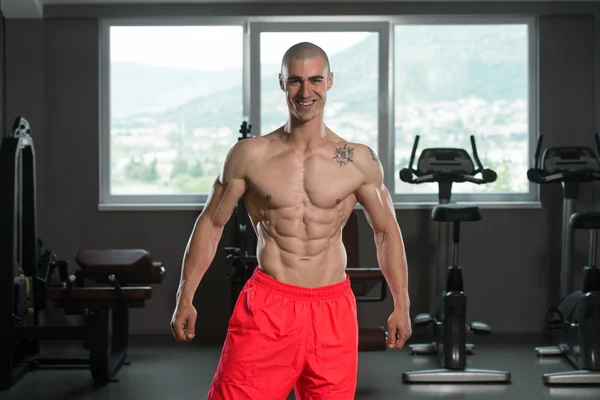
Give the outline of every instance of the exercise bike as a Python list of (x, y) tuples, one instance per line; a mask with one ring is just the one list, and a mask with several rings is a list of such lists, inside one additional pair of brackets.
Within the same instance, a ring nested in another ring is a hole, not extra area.
[[(432, 312), (417, 315), (414, 319), (414, 324), (419, 327), (433, 326), (433, 343), (410, 345), (413, 354), (421, 355), (436, 354), (441, 368), (404, 372), (403, 381), (409, 383), (443, 383), (456, 382), (467, 383), (506, 382), (510, 380), (510, 373), (505, 371), (474, 369), (466, 369), (466, 361), (467, 353), (473, 350), (473, 346), (466, 343), (467, 330), (479, 335), (487, 335), (491, 333), (491, 327), (482, 322), (466, 322), (466, 299), (459, 260), (460, 222), (474, 222), (483, 219), (479, 207), (471, 204), (451, 204), (452, 188), (454, 183), (467, 182), (478, 184), (486, 184), (496, 181), (497, 175), (492, 169), (484, 168), (478, 157), (474, 135), (470, 137), (472, 146), (473, 160), (463, 148), (427, 148), (422, 151), (417, 164), (417, 169), (412, 169), (420, 136), (416, 136), (408, 167), (400, 170), (400, 179), (404, 182), (412, 184), (420, 184), (428, 182), (438, 182), (438, 205), (433, 208), (432, 219), (439, 223), (440, 229), (438, 239), (440, 246), (449, 238), (442, 224), (446, 223), (445, 228), (452, 229), (452, 262), (448, 269), (446, 261), (439, 261), (436, 294)], [(473, 159), (477, 165), (476, 170)], [(476, 177), (480, 173), (481, 178)]]
[[(563, 191), (563, 224), (561, 268), (560, 299), (558, 307), (546, 311), (546, 323), (551, 333), (553, 346), (535, 348), (537, 356), (564, 356), (573, 366), (575, 370), (563, 372), (543, 374), (543, 382), (548, 385), (589, 384), (600, 385), (600, 273), (596, 265), (597, 245), (597, 232), (600, 227), (600, 211), (575, 212), (580, 184), (600, 180), (600, 160), (591, 148), (579, 146), (552, 147), (545, 149), (540, 159), (543, 136), (539, 136), (533, 167), (528, 170), (528, 179), (532, 182), (540, 184), (561, 184)], [(583, 268), (582, 285), (580, 290), (572, 291), (572, 261), (575, 229), (590, 230), (589, 255), (589, 265)], [(595, 138), (598, 154), (600, 154), (600, 136), (596, 133)]]

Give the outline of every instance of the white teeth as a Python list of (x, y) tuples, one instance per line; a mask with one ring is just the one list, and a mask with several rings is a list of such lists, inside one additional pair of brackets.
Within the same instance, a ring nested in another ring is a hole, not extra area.
[(299, 102), (299, 104), (303, 106), (307, 106), (313, 103), (313, 101), (309, 102)]

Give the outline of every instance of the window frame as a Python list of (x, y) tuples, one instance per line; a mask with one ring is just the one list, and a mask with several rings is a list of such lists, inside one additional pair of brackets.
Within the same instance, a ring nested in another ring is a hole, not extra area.
[[(515, 24), (527, 26), (528, 42), (528, 89), (527, 93), (528, 109), (528, 160), (533, 160), (538, 136), (538, 39), (537, 18), (532, 16), (484, 16), (474, 15), (472, 16), (401, 16), (391, 17), (392, 30), (391, 34), (392, 52), (395, 47), (395, 27), (402, 25), (502, 25)], [(528, 181), (528, 192), (521, 193), (452, 193), (452, 202), (468, 202), (482, 204), (496, 208), (511, 206), (525, 207), (532, 206), (539, 206), (539, 188), (537, 184)], [(392, 182), (388, 187), (393, 201), (396, 206), (417, 206), (421, 205), (430, 206), (437, 204), (437, 193), (410, 193), (406, 194), (396, 193), (395, 180), (400, 171), (394, 171), (393, 161), (389, 166), (384, 164), (385, 172), (392, 175)], [(390, 159), (394, 161), (395, 141), (395, 97), (393, 92), (391, 99), (392, 130), (386, 133), (390, 135)], [(424, 148), (420, 145), (416, 155), (415, 166), (420, 151)], [(392, 74), (392, 86), (395, 91), (395, 78)], [(392, 53), (391, 65), (393, 65), (396, 55)], [(470, 147), (467, 151), (472, 155)]]
[[(395, 179), (399, 171), (394, 171), (395, 133), (395, 83), (394, 70), (395, 26), (410, 24), (475, 24), (479, 25), (502, 24), (524, 24), (528, 26), (528, 102), (529, 128), (528, 159), (533, 160), (538, 134), (538, 51), (537, 18), (532, 16), (416, 16), (329, 17), (305, 17), (299, 16), (277, 17), (196, 17), (103, 19), (99, 25), (100, 35), (100, 75), (99, 209), (150, 210), (176, 209), (185, 210), (203, 208), (210, 194), (186, 195), (110, 195), (110, 28), (114, 26), (233, 26), (238, 25), (243, 28), (243, 65), (242, 69), (243, 119), (251, 123), (253, 136), (261, 131), (261, 105), (260, 32), (318, 31), (326, 32), (379, 32), (378, 115), (378, 146), (376, 150), (384, 168), (384, 182), (397, 209), (429, 208), (437, 204), (437, 194), (395, 194)], [(539, 207), (539, 187), (529, 181), (529, 191), (523, 194), (509, 193), (453, 193), (453, 201), (478, 203), (484, 207), (500, 208), (517, 207), (522, 208)]]
[[(154, 194), (148, 195), (114, 195), (110, 193), (110, 107), (110, 27), (131, 26), (141, 27), (146, 26), (240, 26), (242, 30), (243, 49), (242, 84), (243, 99), (242, 104), (244, 115), (248, 115), (249, 111), (250, 95), (247, 90), (248, 74), (247, 68), (249, 55), (248, 51), (247, 18), (221, 17), (203, 17), (201, 18), (153, 18), (103, 19), (99, 25), (100, 33), (100, 132), (99, 155), (100, 162), (99, 175), (99, 209), (142, 209), (146, 210), (170, 208), (185, 209), (196, 209), (204, 206), (208, 199), (209, 193), (191, 195), (187, 194), (161, 195)], [(245, 117), (241, 116), (240, 125)]]

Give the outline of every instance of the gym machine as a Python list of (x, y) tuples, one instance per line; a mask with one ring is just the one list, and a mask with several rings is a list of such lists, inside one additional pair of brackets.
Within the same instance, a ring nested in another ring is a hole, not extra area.
[[(255, 233), (248, 215), (243, 198), (240, 198), (234, 209), (232, 217), (235, 228), (234, 231), (234, 246), (224, 248), (229, 269), (227, 279), (229, 280), (231, 289), (231, 311), (234, 308), (240, 293), (248, 279), (253, 275), (254, 271), (258, 264), (257, 256), (254, 253), (257, 245)], [(241, 135), (238, 139), (238, 141), (244, 140), (250, 137), (252, 125), (245, 121), (242, 122), (239, 132)]]
[[(347, 255), (347, 260), (346, 273), (350, 277), (351, 287), (356, 299), (356, 303), (379, 303), (385, 301), (387, 297), (388, 289), (387, 283), (381, 270), (378, 266), (374, 267), (359, 267), (360, 253), (359, 255), (360, 244), (358, 220), (359, 217), (357, 212), (353, 211), (350, 215), (342, 231), (342, 239)], [(359, 337), (358, 350), (362, 352), (383, 351), (387, 350), (387, 346), (386, 342), (388, 337), (387, 326), (365, 326), (359, 324)]]
[[(580, 184), (600, 180), (600, 161), (594, 151), (589, 147), (577, 146), (549, 147), (540, 155), (544, 136), (540, 134), (535, 153), (534, 166), (528, 170), (528, 180), (538, 184), (561, 184), (563, 191), (562, 239), (561, 255), (560, 294), (558, 307), (549, 309), (545, 318), (555, 346), (539, 347), (534, 349), (538, 356), (564, 356), (576, 370), (543, 374), (543, 382), (549, 385), (600, 384), (600, 273), (596, 265), (597, 245), (597, 232), (600, 227), (600, 211), (575, 212), (576, 204), (579, 194)], [(576, 229), (590, 231), (589, 248), (589, 265), (584, 267), (580, 290), (573, 291), (572, 286), (573, 252)], [(595, 138), (598, 154), (600, 154), (600, 136), (596, 133)]]
[[(480, 210), (477, 205), (451, 203), (453, 183), (466, 182), (477, 184), (487, 184), (495, 181), (497, 176), (493, 170), (484, 168), (478, 156), (474, 136), (470, 137), (472, 146), (473, 160), (463, 148), (427, 148), (422, 151), (415, 170), (413, 166), (420, 136), (416, 136), (412, 151), (408, 168), (403, 168), (399, 173), (401, 181), (412, 184), (420, 184), (428, 182), (437, 182), (439, 204), (433, 208), (432, 219), (438, 223), (441, 233), (444, 228), (441, 223), (445, 223), (448, 229), (452, 228), (452, 258), (449, 268), (440, 262), (437, 269), (436, 294), (431, 313), (418, 314), (414, 319), (414, 324), (419, 327), (433, 326), (433, 343), (410, 345), (413, 354), (422, 355), (436, 354), (441, 369), (435, 369), (403, 372), (403, 380), (407, 383), (477, 383), (494, 382), (498, 383), (510, 381), (510, 373), (505, 371), (474, 369), (467, 369), (467, 353), (474, 348), (466, 343), (467, 330), (479, 335), (489, 335), (492, 329), (486, 324), (481, 322), (466, 323), (466, 305), (467, 298), (464, 289), (461, 269), (459, 265), (459, 242), (461, 222), (474, 222), (483, 219)], [(477, 178), (476, 174), (481, 174), (481, 178)], [(476, 170), (473, 159), (477, 166)]]
[[(126, 365), (129, 325), (129, 309), (143, 307), (152, 294), (151, 286), (136, 286), (136, 284), (162, 283), (165, 269), (160, 262), (153, 262), (146, 250), (80, 250), (74, 255), (79, 268), (70, 275), (67, 261), (60, 260), (53, 251), (44, 249), (37, 231), (35, 148), (28, 121), (20, 117), (15, 120), (11, 136), (4, 138), (0, 147), (0, 220), (0, 253), (2, 260), (0, 267), (0, 326), (3, 336), (0, 346), (0, 390), (8, 390), (30, 371), (40, 368), (88, 367), (96, 385), (113, 381), (122, 365)], [(42, 341), (81, 341), (88, 353), (87, 357), (73, 358), (43, 357)], [(77, 326), (41, 326), (41, 315), (50, 303), (57, 309), (64, 309), (65, 314), (83, 316), (84, 323)]]

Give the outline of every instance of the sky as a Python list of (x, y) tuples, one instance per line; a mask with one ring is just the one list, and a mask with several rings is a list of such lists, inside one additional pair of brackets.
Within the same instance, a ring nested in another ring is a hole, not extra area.
[[(110, 32), (110, 50), (111, 62), (132, 62), (155, 66), (171, 67), (188, 69), (217, 70), (242, 66), (243, 48), (243, 28), (239, 26), (152, 26), (146, 27), (112, 26)], [(262, 32), (261, 37), (261, 64), (279, 64), (284, 53), (292, 45), (301, 41), (310, 41), (322, 47), (330, 57), (334, 54), (350, 47), (373, 33), (369, 32)]]

